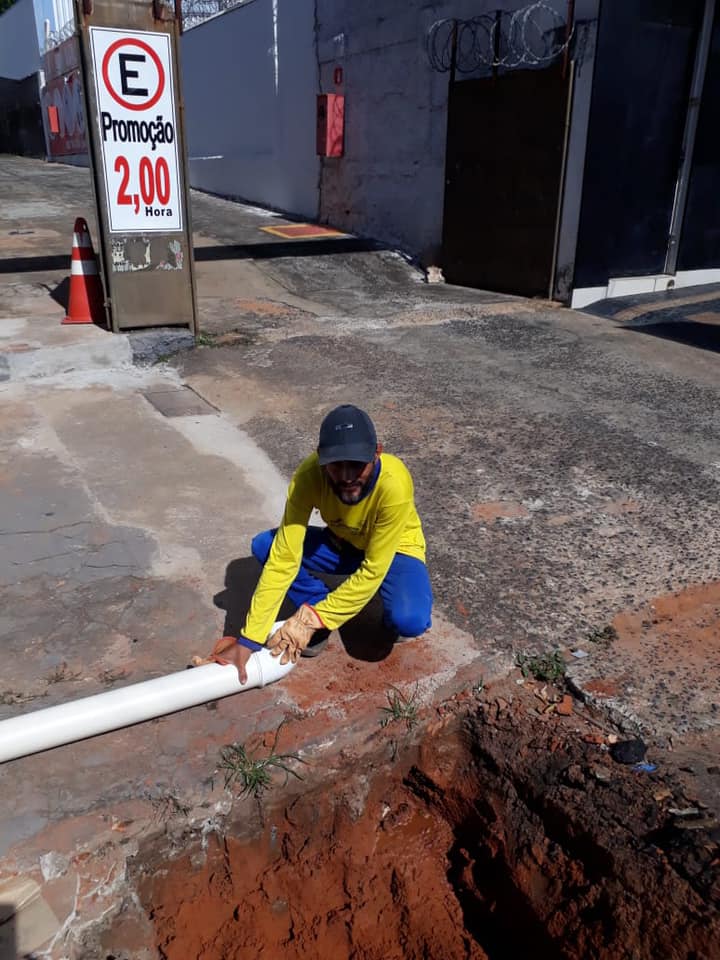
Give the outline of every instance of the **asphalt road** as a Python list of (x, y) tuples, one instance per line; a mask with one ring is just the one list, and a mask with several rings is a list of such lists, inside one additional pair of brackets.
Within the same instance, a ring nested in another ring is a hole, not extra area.
[[(144, 737), (127, 730), (17, 762), (0, 770), (5, 807), (0, 885), (22, 875), (47, 888), (39, 857), (49, 850), (64, 855), (114, 840), (107, 824), (131, 820), (145, 837), (155, 801), (169, 796), (201, 817), (223, 798), (210, 787), (217, 745), (273, 729), (284, 714), (297, 747), (311, 752), (363, 748), (389, 684), (420, 682), (424, 704), (512, 668), (516, 656), (565, 650), (575, 690), (647, 739), (667, 763), (687, 745), (699, 770), (718, 750), (720, 480), (719, 363), (715, 347), (664, 335), (662, 325), (569, 311), (552, 304), (426, 283), (401, 255), (363, 239), (285, 242), (260, 228), (283, 221), (274, 214), (198, 194), (192, 196), (203, 346), (144, 370), (111, 357), (107, 345), (127, 342), (94, 329), (82, 335), (60, 327), (73, 219), (84, 214), (95, 231), (87, 171), (0, 157), (0, 385), (4, 466), (0, 498), (5, 551), (0, 569), (4, 661), (0, 717), (180, 668), (222, 630), (230, 631), (258, 573), (247, 556), (250, 537), (278, 517), (284, 486), (300, 458), (314, 447), (320, 418), (334, 404), (351, 400), (370, 411), (386, 449), (404, 459), (413, 474), (436, 600), (434, 628), (414, 645), (383, 649), (373, 610), (343, 631), (343, 644), (279, 685), (146, 726)], [(12, 380), (23, 356), (52, 361), (73, 341), (73, 360), (50, 376)], [(56, 876), (55, 915), (74, 910), (75, 873)], [(591, 638), (612, 623), (619, 639), (604, 645)], [(232, 611), (213, 607), (213, 595), (231, 594)]]

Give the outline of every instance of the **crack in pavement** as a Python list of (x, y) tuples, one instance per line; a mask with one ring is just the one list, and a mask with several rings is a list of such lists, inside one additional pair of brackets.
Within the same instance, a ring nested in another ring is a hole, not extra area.
[(28, 535), (37, 534), (43, 534), (56, 533), (62, 530), (69, 529), (74, 527), (93, 524), (94, 520), (87, 520), (83, 521), (78, 521), (68, 524), (64, 524), (51, 528), (36, 530), (20, 530), (16, 531), (10, 530), (0, 530), (0, 536)]
[(70, 556), (77, 551), (68, 551), (60, 553), (36, 558), (30, 560), (24, 560), (20, 561), (10, 560), (11, 565), (20, 567), (33, 564), (66, 556)]

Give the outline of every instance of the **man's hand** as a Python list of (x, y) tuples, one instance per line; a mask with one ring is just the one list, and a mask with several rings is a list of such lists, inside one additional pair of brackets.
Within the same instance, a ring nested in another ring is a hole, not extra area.
[(246, 665), (253, 653), (253, 651), (239, 644), (235, 637), (224, 637), (216, 642), (211, 655), (210, 660), (223, 665), (231, 664), (237, 668), (239, 676), (240, 683), (244, 685), (247, 681)]
[(288, 662), (297, 663), (301, 653), (307, 646), (316, 630), (324, 626), (320, 618), (309, 604), (304, 604), (275, 632), (267, 642), (267, 646), (275, 657), (282, 656), (280, 663), (285, 666)]

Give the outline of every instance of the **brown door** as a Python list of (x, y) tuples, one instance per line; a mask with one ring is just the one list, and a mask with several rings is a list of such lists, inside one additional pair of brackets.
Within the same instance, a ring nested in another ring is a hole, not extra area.
[(450, 85), (443, 234), (443, 271), (448, 282), (514, 294), (549, 296), (561, 178), (568, 83), (560, 64), (542, 70), (517, 70), (492, 78), (455, 81)]

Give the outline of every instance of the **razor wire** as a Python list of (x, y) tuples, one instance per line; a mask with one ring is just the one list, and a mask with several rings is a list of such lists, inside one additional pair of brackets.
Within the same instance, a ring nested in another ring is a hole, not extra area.
[(466, 20), (446, 18), (435, 21), (429, 29), (426, 38), (426, 49), (431, 68), (438, 72), (448, 72), (454, 68), (460, 74), (474, 73), (483, 69), (503, 67), (513, 69), (524, 65), (531, 66), (549, 64), (567, 51), (573, 39), (574, 28), (569, 28), (563, 15), (542, 0), (536, 1), (514, 11), (500, 10), (490, 11)]
[(41, 52), (45, 53), (54, 48), (62, 44), (62, 43), (75, 35), (75, 24), (74, 19), (68, 21), (59, 28), (46, 34)]
[(183, 30), (196, 26), (213, 17), (230, 10), (247, 2), (247, 0), (181, 0)]

